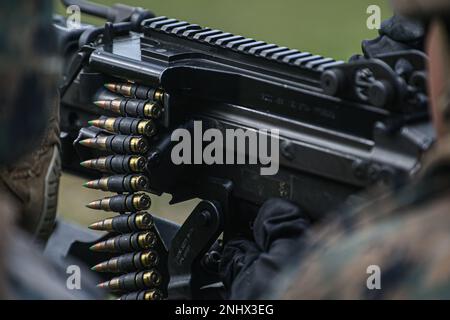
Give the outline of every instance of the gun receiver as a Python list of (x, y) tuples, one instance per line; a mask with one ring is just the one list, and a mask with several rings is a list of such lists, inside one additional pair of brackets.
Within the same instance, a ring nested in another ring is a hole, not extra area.
[[(131, 81), (150, 86), (163, 88), (167, 96), (164, 107), (163, 132), (178, 126), (188, 119), (201, 119), (218, 128), (241, 128), (246, 129), (279, 128), (281, 139), (280, 175), (270, 178), (256, 177), (254, 168), (225, 166), (218, 171), (216, 167), (202, 168), (205, 176), (217, 176), (234, 181), (234, 195), (258, 203), (272, 196), (282, 196), (299, 202), (313, 214), (320, 214), (342, 202), (347, 196), (382, 179), (390, 179), (397, 175), (409, 175), (419, 170), (421, 153), (434, 141), (427, 121), (416, 121), (391, 132), (389, 125), (413, 114), (426, 114), (426, 96), (423, 88), (415, 85), (424, 74), (425, 57), (419, 52), (396, 53), (375, 59), (345, 63), (316, 55), (280, 47), (163, 17), (159, 17), (142, 22), (143, 34), (132, 32), (115, 37), (110, 45), (103, 43), (82, 48), (90, 51), (88, 61), (68, 88), (62, 99), (63, 120), (62, 129), (66, 132), (76, 132), (90, 120), (102, 114), (92, 101), (117, 97), (103, 89), (103, 83)], [(407, 84), (404, 77), (396, 75), (393, 66), (401, 60), (408, 62), (412, 67)], [(375, 100), (381, 96), (369, 93), (377, 91), (385, 91), (385, 104), (376, 106)], [(156, 190), (175, 194), (171, 188), (180, 184), (176, 176), (172, 186), (167, 186), (167, 177), (163, 177), (167, 190)], [(336, 82), (334, 96), (329, 95), (332, 80)], [(255, 182), (264, 187), (262, 192), (253, 188)], [(78, 126), (73, 126), (74, 118), (78, 120)], [(324, 194), (329, 201), (323, 201)]]

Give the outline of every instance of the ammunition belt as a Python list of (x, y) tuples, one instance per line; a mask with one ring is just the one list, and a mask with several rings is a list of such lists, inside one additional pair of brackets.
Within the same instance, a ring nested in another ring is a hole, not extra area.
[(117, 114), (116, 118), (103, 117), (88, 122), (92, 126), (99, 128), (109, 134), (79, 142), (86, 147), (101, 150), (111, 154), (105, 157), (83, 161), (82, 166), (106, 174), (100, 179), (87, 182), (83, 185), (88, 188), (117, 193), (116, 195), (93, 201), (86, 206), (94, 210), (117, 212), (116, 216), (93, 223), (89, 227), (94, 230), (108, 232), (108, 239), (93, 245), (90, 249), (95, 252), (107, 252), (113, 254), (113, 257), (92, 267), (93, 271), (112, 274), (111, 279), (98, 285), (98, 287), (105, 289), (125, 300), (159, 300), (167, 296), (168, 276), (164, 266), (164, 260), (167, 260), (167, 251), (163, 245), (151, 213), (147, 211), (151, 205), (151, 199), (146, 193), (149, 189), (149, 178), (145, 173), (147, 160), (145, 156), (149, 149), (148, 139), (156, 133), (156, 122), (163, 112), (164, 93), (160, 90), (127, 83), (128, 84), (105, 84), (108, 90), (123, 96), (122, 99), (97, 101), (93, 102), (101, 109)]

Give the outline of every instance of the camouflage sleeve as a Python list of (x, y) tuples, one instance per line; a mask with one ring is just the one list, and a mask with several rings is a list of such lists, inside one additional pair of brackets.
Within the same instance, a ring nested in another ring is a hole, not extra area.
[(6, 190), (21, 203), (19, 222), (27, 230), (44, 239), (52, 229), (56, 213), (56, 205), (59, 171), (59, 111), (57, 103), (57, 81), (59, 74), (60, 64), (55, 52), (55, 38), (52, 31), (52, 2), (48, 0), (34, 0), (0, 1), (0, 89), (1, 93), (0, 98), (0, 186)]
[(416, 183), (412, 184), (399, 194), (382, 197), (353, 215), (343, 216), (310, 234), (305, 250), (307, 254), (303, 256), (299, 265), (289, 275), (285, 274), (280, 282), (284, 284), (281, 295), (285, 299), (411, 299), (450, 298), (450, 252), (448, 248), (450, 244), (450, 217), (447, 212), (450, 207), (450, 171), (448, 165), (450, 158), (450, 152), (440, 153), (438, 160), (433, 161), (426, 174)]

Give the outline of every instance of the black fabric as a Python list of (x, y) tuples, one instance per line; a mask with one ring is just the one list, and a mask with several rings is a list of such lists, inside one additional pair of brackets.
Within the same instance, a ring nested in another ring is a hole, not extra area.
[(385, 21), (384, 20), (379, 31), (379, 37), (372, 40), (366, 40), (362, 42), (362, 48), (364, 55), (368, 58), (374, 57), (380, 54), (398, 51), (401, 51), (413, 49), (422, 51), (424, 50), (425, 28), (423, 23), (419, 21), (397, 15), (396, 15)]
[(244, 239), (236, 239), (228, 242), (224, 248), (221, 264), (221, 272), (224, 284), (229, 291), (230, 299), (259, 299), (267, 297), (270, 293), (274, 284), (272, 280), (287, 266), (294, 262), (294, 258), (298, 256), (301, 246), (302, 239), (309, 226), (308, 218), (295, 204), (281, 199), (270, 199), (260, 209), (254, 224), (253, 232), (254, 242)]

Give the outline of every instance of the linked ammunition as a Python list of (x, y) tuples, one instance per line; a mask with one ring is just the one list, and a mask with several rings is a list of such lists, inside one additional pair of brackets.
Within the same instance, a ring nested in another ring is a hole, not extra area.
[(129, 83), (109, 83), (104, 86), (110, 91), (116, 93), (121, 94), (128, 97), (133, 97), (139, 99), (148, 99), (160, 102), (162, 103), (164, 99), (164, 91), (161, 89), (157, 89), (135, 84)]
[(87, 182), (83, 186), (87, 188), (120, 193), (123, 192), (129, 192), (144, 191), (148, 190), (149, 185), (149, 181), (147, 177), (143, 175), (133, 174), (127, 175), (119, 175), (111, 176)]
[(152, 120), (148, 120), (125, 117), (111, 118), (103, 117), (96, 120), (89, 121), (89, 125), (91, 125), (111, 132), (118, 133), (126, 135), (143, 135), (151, 137), (156, 133), (156, 126)]
[(125, 173), (140, 173), (144, 171), (147, 163), (145, 157), (133, 155), (113, 155), (105, 157), (89, 160), (81, 162), (81, 166), (85, 167), (85, 168), (97, 170), (103, 172), (118, 173), (116, 174)]
[(153, 218), (151, 214), (147, 212), (143, 211), (137, 213), (120, 215), (115, 217), (102, 220), (94, 223), (89, 226), (90, 229), (101, 231), (116, 232), (125, 233), (137, 231), (148, 230), (152, 228), (154, 224)]
[(137, 291), (143, 289), (150, 288), (154, 288), (160, 285), (162, 281), (160, 273), (153, 269), (146, 271), (142, 271), (130, 273), (116, 277), (108, 281), (99, 284), (97, 287), (107, 289), (114, 292), (117, 291)]
[(117, 236), (101, 242), (97, 243), (90, 247), (90, 250), (98, 252), (122, 253), (135, 251), (152, 248), (156, 243), (157, 239), (156, 235), (152, 232), (146, 231), (148, 232), (142, 232), (130, 234), (125, 234)]
[(146, 210), (150, 207), (151, 203), (151, 199), (148, 195), (140, 193), (135, 194), (128, 194), (130, 195), (121, 194), (94, 201), (88, 204), (87, 207), (91, 209), (98, 210), (110, 211), (119, 212), (132, 212)]
[(144, 137), (140, 136), (113, 135), (112, 135), (110, 136), (104, 136), (82, 140), (79, 142), (84, 146), (95, 149), (124, 154), (134, 153), (143, 154), (147, 152), (149, 148), (148, 143)]
[(93, 267), (92, 266), (92, 270), (98, 272), (121, 273), (129, 272), (138, 271), (154, 267), (159, 263), (159, 257), (156, 251), (152, 250), (144, 251), (126, 254), (118, 257), (115, 257), (107, 261), (98, 264)]
[(164, 297), (163, 296), (162, 292), (157, 289), (154, 289), (150, 290), (144, 290), (136, 292), (129, 293), (121, 296), (118, 300), (145, 300), (149, 301), (156, 300), (160, 300)]
[(156, 119), (160, 117), (163, 111), (162, 107), (156, 102), (148, 101), (144, 100), (130, 99), (118, 99), (114, 100), (103, 100), (95, 101), (94, 104), (102, 109), (107, 110), (120, 115), (125, 116), (141, 118), (151, 118)]

